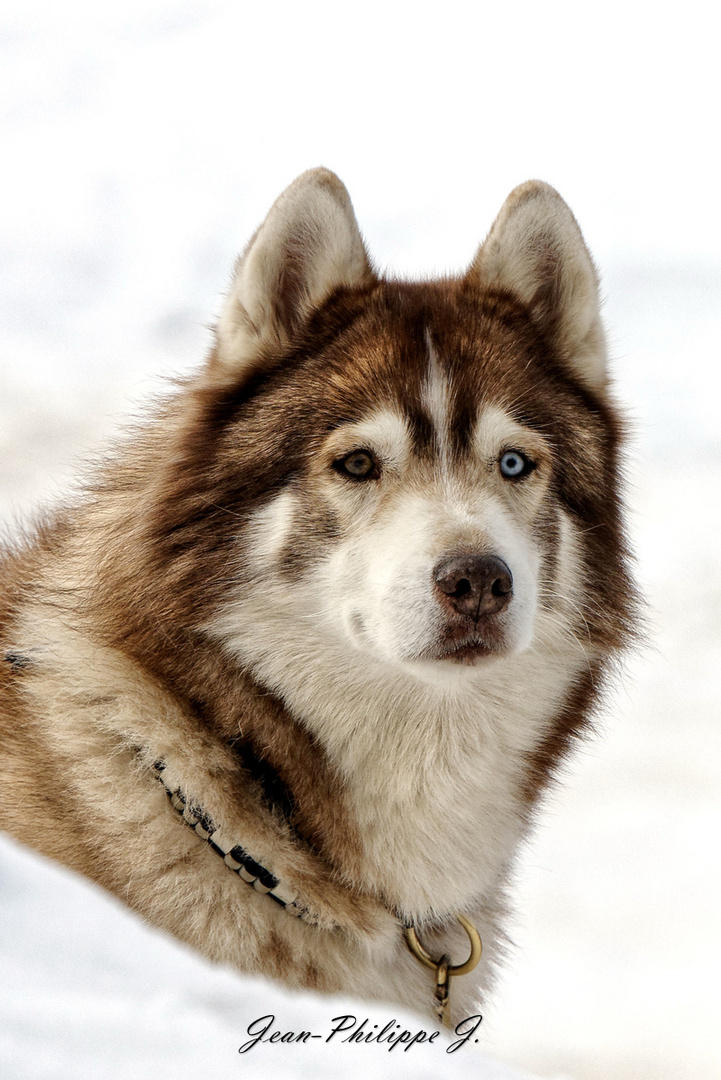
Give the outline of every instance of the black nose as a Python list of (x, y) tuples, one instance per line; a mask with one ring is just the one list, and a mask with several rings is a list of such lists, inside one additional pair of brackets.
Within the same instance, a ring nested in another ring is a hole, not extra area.
[(483, 555), (459, 555), (442, 560), (434, 569), (434, 580), (437, 588), (454, 610), (477, 621), (480, 616), (498, 613), (507, 607), (512, 597), (513, 581), (511, 571), (504, 561), (495, 556)]

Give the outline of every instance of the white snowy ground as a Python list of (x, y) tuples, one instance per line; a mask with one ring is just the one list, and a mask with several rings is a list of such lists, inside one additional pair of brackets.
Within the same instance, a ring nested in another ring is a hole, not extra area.
[(164, 1071), (189, 1080), (238, 1076), (469, 1076), (507, 1080), (520, 1074), (478, 1055), (480, 1050), (537, 1076), (573, 1080), (712, 1080), (721, 1074), (718, 1031), (721, 891), (720, 697), (721, 625), (719, 375), (721, 269), (715, 152), (713, 31), (701, 3), (685, 4), (685, 23), (613, 1), (596, 10), (563, 3), (498, 5), (368, 3), (344, 15), (339, 5), (130, 0), (119, 9), (69, 0), (62, 5), (5, 0), (0, 13), (0, 152), (0, 516), (5, 526), (66, 487), (74, 469), (155, 384), (152, 377), (197, 363), (233, 257), (285, 183), (308, 165), (327, 163), (347, 181), (371, 249), (382, 264), (409, 275), (463, 266), (512, 185), (534, 174), (554, 182), (571, 204), (602, 267), (617, 388), (634, 421), (629, 498), (641, 580), (649, 601), (649, 648), (629, 661), (626, 679), (605, 712), (602, 736), (587, 744), (550, 800), (519, 872), (515, 953), (477, 1044), (448, 1056), (440, 1046), (394, 1051), (322, 1043), (236, 1053), (252, 1018), (273, 1011), (284, 1028), (325, 1030), (331, 1017), (365, 1006), (294, 996), (204, 965), (89, 886), (4, 840), (0, 842), (0, 1076), (9, 1080), (134, 1080)]

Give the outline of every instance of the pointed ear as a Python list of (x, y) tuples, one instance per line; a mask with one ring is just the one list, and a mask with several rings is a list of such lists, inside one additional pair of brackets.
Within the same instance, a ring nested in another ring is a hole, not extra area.
[(217, 328), (217, 349), (213, 359), (226, 373), (234, 375), (253, 364), (265, 348), (285, 347), (308, 318), (337, 288), (369, 285), (375, 280), (361, 237), (347, 190), (335, 174), (326, 169), (318, 168), (303, 173), (278, 198), (236, 265), (234, 276)]
[(595, 390), (602, 390), (606, 382), (606, 356), (604, 335), (601, 323), (597, 273), (575, 218), (555, 189), (541, 181), (530, 181), (516, 188), (507, 199), (468, 272), (467, 278), (487, 287), (500, 288), (515, 294), (528, 308), (549, 336), (559, 356), (587, 386)]

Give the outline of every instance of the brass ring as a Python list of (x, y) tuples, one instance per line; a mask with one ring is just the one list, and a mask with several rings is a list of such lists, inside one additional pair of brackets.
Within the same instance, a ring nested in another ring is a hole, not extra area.
[[(470, 942), (471, 950), (469, 957), (463, 964), (448, 966), (448, 976), (458, 976), (471, 972), (477, 965), (482, 955), (482, 943), (480, 935), (474, 925), (462, 915), (455, 915), (457, 920), (465, 930)], [(405, 938), (409, 948), (415, 957), (430, 969), (437, 970), (440, 960), (434, 960), (420, 943), (414, 926), (410, 925), (404, 928)]]

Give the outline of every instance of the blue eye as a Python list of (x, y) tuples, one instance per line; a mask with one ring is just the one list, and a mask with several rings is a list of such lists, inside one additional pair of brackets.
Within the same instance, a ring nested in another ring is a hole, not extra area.
[(506, 450), (500, 458), (499, 464), (501, 473), (504, 478), (514, 480), (519, 479), (525, 476), (535, 467), (535, 463), (528, 458), (521, 452), (517, 450)]

